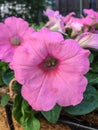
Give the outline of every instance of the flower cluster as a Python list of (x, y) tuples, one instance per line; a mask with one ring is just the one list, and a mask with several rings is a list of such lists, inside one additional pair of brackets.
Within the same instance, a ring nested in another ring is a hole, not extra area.
[(21, 95), (35, 111), (49, 111), (53, 109), (57, 104), (61, 107), (75, 106), (79, 104), (83, 101), (84, 97), (84, 93), (87, 87), (88, 81), (85, 75), (90, 69), (89, 55), (92, 55), (92, 50), (90, 51), (91, 48), (98, 49), (98, 37), (97, 35), (98, 13), (90, 9), (85, 9), (83, 10), (86, 15), (79, 18), (75, 17), (75, 13), (72, 12), (64, 17), (58, 11), (54, 11), (48, 8), (44, 13), (50, 20), (38, 31), (33, 28), (29, 26), (29, 23), (21, 18), (17, 18), (13, 16), (5, 19), (4, 23), (0, 23), (0, 58), (1, 62), (5, 62), (8, 63), (8, 67), (13, 71), (15, 79), (21, 86)]

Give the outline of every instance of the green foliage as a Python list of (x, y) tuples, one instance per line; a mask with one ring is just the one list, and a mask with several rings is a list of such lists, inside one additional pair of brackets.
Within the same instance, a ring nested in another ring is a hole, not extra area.
[(1, 62), (0, 60), (0, 85), (1, 87), (5, 85), (4, 84), (2, 77), (3, 73), (5, 72), (8, 67), (8, 64), (4, 62)]
[(11, 0), (1, 0), (0, 3), (3, 4), (4, 4), (5, 8), (6, 6), (8, 11), (6, 13), (6, 10), (4, 16), (0, 16), (3, 17), (0, 19), (4, 19), (5, 17), (14, 16), (23, 18), (30, 23), (34, 23), (39, 24), (39, 22), (43, 21), (44, 22), (46, 18), (45, 17), (43, 14), (43, 11), (47, 8), (45, 7), (49, 4), (44, 0), (40, 0), (40, 2), (37, 0), (29, 0), (29, 3), (28, 0), (13, 0), (15, 1)]
[(47, 112), (42, 112), (44, 111), (41, 112), (46, 119), (50, 122), (52, 123), (56, 123), (58, 119), (62, 108), (60, 106), (56, 105), (53, 109)]
[(33, 24), (30, 26), (32, 27), (36, 30), (38, 30), (42, 28), (45, 24), (42, 22), (40, 22), (39, 25)]
[(39, 130), (40, 128), (40, 124), (38, 120), (34, 117), (30, 117), (32, 118), (29, 118), (26, 122), (24, 126), (24, 130)]
[(92, 71), (96, 73), (98, 73), (98, 61), (95, 61), (92, 65)]
[(87, 80), (88, 78), (88, 83), (90, 84), (94, 84), (92, 85), (97, 84), (98, 84), (98, 73), (95, 73), (90, 71), (90, 72), (86, 74)]
[(89, 113), (98, 108), (98, 91), (96, 91), (96, 89), (94, 87), (90, 86), (88, 86), (86, 92), (84, 93), (84, 97), (83, 101), (79, 104), (75, 106), (66, 107), (65, 110), (67, 112), (70, 114), (77, 115), (83, 115)]
[(15, 92), (17, 94), (18, 94), (22, 91), (21, 90), (22, 85), (21, 85), (17, 82), (16, 81), (14, 82), (12, 88), (14, 93)]
[(10, 98), (8, 94), (6, 93), (4, 93), (1, 98), (1, 104), (3, 107), (7, 105), (9, 100), (10, 100)]
[(24, 130), (31, 130), (31, 129), (35, 130), (39, 130), (40, 128), (40, 124), (38, 120), (36, 119), (35, 114), (36, 114), (34, 110), (32, 110), (32, 109), (26, 101), (22, 98), (21, 94), (18, 94), (15, 99), (13, 106), (13, 108), (12, 112), (14, 117), (24, 128)]
[(17, 95), (14, 101), (12, 113), (13, 113), (15, 119), (20, 123), (22, 122), (20, 120), (22, 116), (21, 107), (22, 98), (21, 95)]
[(12, 70), (8, 69), (3, 73), (2, 77), (3, 81), (6, 85), (8, 85), (10, 81), (14, 78), (14, 72)]
[(93, 63), (94, 57), (95, 56), (91, 53), (89, 57), (90, 63)]

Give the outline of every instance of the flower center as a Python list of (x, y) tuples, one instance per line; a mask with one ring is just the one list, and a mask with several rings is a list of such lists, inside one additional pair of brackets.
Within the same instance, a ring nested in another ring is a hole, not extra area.
[(55, 58), (51, 56), (49, 56), (40, 64), (41, 68), (43, 68), (45, 70), (50, 70), (56, 68), (58, 64), (58, 60)]
[(16, 45), (17, 46), (21, 44), (21, 39), (19, 37), (15, 36), (16, 37), (12, 37), (11, 40), (12, 45)]

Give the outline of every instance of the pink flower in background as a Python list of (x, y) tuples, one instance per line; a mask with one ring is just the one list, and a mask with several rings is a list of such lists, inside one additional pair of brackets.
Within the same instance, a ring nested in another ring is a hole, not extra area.
[(54, 31), (58, 31), (64, 33), (65, 32), (64, 23), (64, 17), (58, 13), (60, 12), (58, 11), (54, 11), (50, 9), (46, 9), (48, 10), (44, 11), (44, 13), (49, 19), (49, 20), (46, 25), (46, 28), (47, 26), (50, 30)]
[(76, 38), (76, 40), (80, 45), (81, 47), (86, 48), (93, 48), (98, 49), (98, 34), (96, 33), (86, 32), (84, 33), (83, 33)]
[(74, 14), (75, 16), (75, 12), (72, 12), (70, 13), (64, 17), (64, 21), (66, 25), (67, 24), (73, 16)]
[(18, 47), (13, 58), (13, 60), (10, 65), (12, 69), (13, 69), (15, 73), (15, 77), (18, 82), (23, 85), (22, 88), (22, 95), (28, 102), (32, 107), (33, 109), (46, 111), (51, 110), (57, 103), (61, 106), (77, 105), (78, 104), (82, 101), (83, 97), (83, 92), (85, 91), (87, 84), (87, 80), (84, 75), (88, 72), (89, 68), (89, 64), (88, 55), (90, 54), (89, 50), (85, 50), (80, 47), (76, 41), (71, 39), (65, 40), (64, 40), (62, 35), (61, 34), (56, 32), (52, 32), (45, 28), (41, 30), (33, 33), (32, 38), (25, 42), (29, 43), (29, 46), (26, 44), (23, 46)]
[(89, 25), (93, 25), (98, 24), (98, 12), (97, 12), (92, 9), (84, 9), (83, 12), (88, 15), (83, 19), (84, 24)]
[(76, 14), (73, 12), (72, 12), (70, 13), (69, 14), (65, 16), (64, 20), (65, 24), (65, 29), (69, 28), (73, 30), (72, 31), (71, 36), (74, 36), (81, 32), (83, 27), (84, 27), (82, 20), (82, 18), (79, 18), (72, 16)]
[(17, 18), (13, 16), (14, 17), (10, 17), (4, 20), (6, 21), (4, 23), (0, 23), (0, 32), (1, 30), (0, 37), (0, 59), (3, 61), (7, 62), (11, 62), (11, 61), (13, 57), (14, 52), (16, 49), (18, 47), (23, 44), (27, 37), (30, 37), (31, 33), (35, 32), (34, 31), (34, 29), (29, 27), (28, 23), (21, 18)]

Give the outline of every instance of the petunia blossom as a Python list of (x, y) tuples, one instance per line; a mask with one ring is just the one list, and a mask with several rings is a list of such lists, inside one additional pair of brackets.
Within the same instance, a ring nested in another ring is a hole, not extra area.
[(67, 24), (73, 16), (74, 14), (75, 16), (75, 12), (72, 12), (70, 13), (64, 17), (64, 22)]
[(75, 36), (82, 31), (82, 29), (84, 26), (81, 18), (77, 18), (72, 15), (75, 15), (73, 11), (72, 13), (69, 13), (67, 16), (66, 15), (64, 20), (66, 25), (65, 24), (65, 29), (68, 28), (72, 29), (72, 31), (71, 36)]
[(83, 12), (88, 15), (83, 19), (85, 20), (83, 20), (85, 24), (89, 25), (93, 25), (98, 24), (98, 12), (97, 12), (92, 9), (84, 9)]
[(28, 22), (27, 22), (21, 18), (18, 18), (13, 16), (11, 17), (10, 17), (6, 19), (5, 19), (4, 23), (0, 23), (0, 32), (1, 30), (0, 37), (0, 59), (3, 61), (7, 62), (11, 62), (12, 58), (13, 58), (14, 52), (18, 46), (19, 47), (21, 45), (23, 45), (24, 41), (28, 38), (26, 37), (30, 37), (30, 36), (34, 31), (34, 29), (29, 27)]
[(54, 31), (58, 31), (62, 33), (66, 32), (65, 31), (64, 24), (64, 18), (60, 13), (59, 15), (59, 11), (54, 11), (51, 9), (46, 9), (48, 10), (44, 11), (44, 13), (49, 19), (49, 20), (46, 24), (45, 26), (49, 28), (50, 30)]
[(85, 50), (79, 46), (79, 44), (74, 40), (70, 39), (64, 40), (63, 36), (59, 33), (57, 32), (53, 32), (45, 28), (43, 28), (39, 31), (33, 33), (32, 38), (27, 41), (25, 41), (31, 45), (29, 46), (26, 45), (18, 47), (13, 58), (13, 60), (10, 65), (10, 67), (14, 70), (16, 79), (21, 85), (22, 83), (22, 95), (24, 99), (28, 101), (32, 108), (36, 110), (48, 111), (50, 110), (57, 104), (61, 106), (65, 106), (76, 105), (80, 103), (82, 101), (83, 97), (83, 92), (85, 91), (87, 84), (87, 80), (85, 76), (83, 75), (88, 72), (89, 68), (89, 62), (88, 57), (90, 53), (89, 50)]
[(98, 34), (96, 33), (86, 32), (84, 33), (83, 33), (76, 38), (76, 40), (80, 45), (81, 47), (86, 48), (93, 48), (98, 49)]

